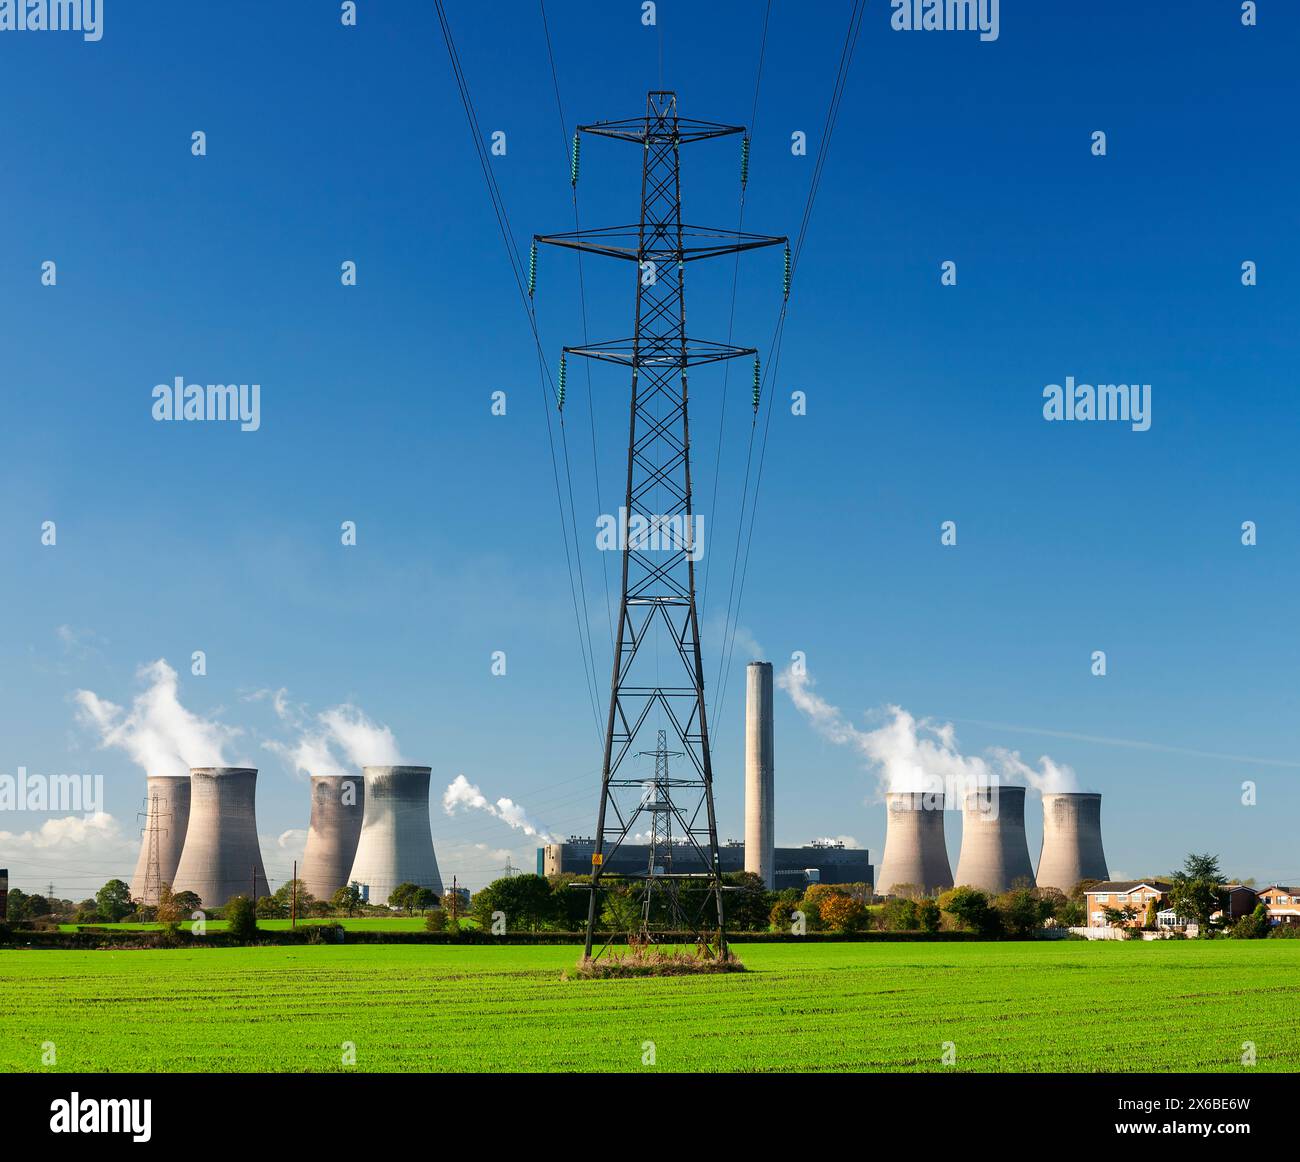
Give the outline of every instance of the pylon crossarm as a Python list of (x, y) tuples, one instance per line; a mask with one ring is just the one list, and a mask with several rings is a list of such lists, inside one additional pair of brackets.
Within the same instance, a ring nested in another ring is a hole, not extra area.
[(678, 336), (660, 340), (627, 338), (574, 347), (563, 347), (564, 353), (607, 362), (652, 369), (671, 369), (717, 362), (728, 359), (754, 356), (757, 352), (755, 348), (734, 346), (726, 343), (689, 338), (684, 341)]
[(579, 132), (591, 135), (644, 143), (687, 143), (746, 132), (745, 127), (666, 115), (657, 117), (644, 115), (639, 117), (598, 122), (578, 126)]

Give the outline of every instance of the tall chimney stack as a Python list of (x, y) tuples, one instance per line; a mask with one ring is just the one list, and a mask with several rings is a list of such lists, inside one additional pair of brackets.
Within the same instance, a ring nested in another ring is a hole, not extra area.
[(1037, 873), (1037, 887), (1054, 887), (1067, 894), (1083, 879), (1107, 880), (1109, 875), (1102, 844), (1100, 820), (1101, 795), (1097, 793), (1044, 793), (1043, 798), (1043, 839)]
[(774, 824), (773, 668), (770, 662), (754, 661), (747, 666), (747, 688), (745, 756), (745, 870), (759, 876), (769, 891), (775, 887)]
[(362, 825), (365, 798), (363, 775), (317, 775), (311, 778), (311, 811), (309, 828), (300, 877), (306, 890), (316, 899), (328, 901), (339, 889), (346, 886), (355, 856)]
[[(160, 885), (173, 886), (185, 842), (190, 811), (191, 782), (189, 776), (147, 776), (146, 815), (140, 853), (131, 883), (131, 897), (148, 905), (157, 905)], [(150, 867), (156, 857), (157, 867)]]
[(955, 880), (957, 884), (973, 887), (992, 894), (1002, 894), (1022, 880), (1025, 887), (1034, 885), (1034, 873), (1029, 854), (1024, 823), (1025, 787), (996, 785), (967, 792), (963, 800), (963, 836)]
[(174, 892), (191, 891), (198, 895), (205, 910), (221, 907), (233, 896), (268, 895), (269, 891), (258, 840), (255, 807), (257, 769), (212, 767), (190, 769), (190, 817), (173, 887)]
[(909, 885), (925, 895), (953, 887), (953, 880), (944, 837), (944, 793), (914, 792), (890, 792), (885, 795), (887, 812), (887, 832), (883, 858), (877, 876), (876, 895), (897, 895), (894, 889)]

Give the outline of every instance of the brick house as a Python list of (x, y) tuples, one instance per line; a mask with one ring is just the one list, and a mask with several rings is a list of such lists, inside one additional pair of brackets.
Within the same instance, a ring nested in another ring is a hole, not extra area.
[(1146, 881), (1105, 881), (1095, 884), (1085, 892), (1086, 908), (1086, 926), (1090, 928), (1103, 928), (1111, 926), (1106, 918), (1106, 909), (1132, 910), (1132, 917), (1123, 927), (1140, 927), (1144, 924), (1149, 901), (1155, 900), (1158, 910), (1166, 902), (1171, 885), (1165, 881), (1150, 880)]
[(1252, 913), (1260, 899), (1254, 889), (1240, 884), (1224, 884), (1221, 889), (1227, 894), (1227, 905), (1225, 909), (1215, 913), (1214, 918), (1223, 917), (1229, 923)]
[(1275, 884), (1258, 892), (1258, 900), (1267, 906), (1270, 923), (1300, 924), (1300, 888)]
[[(1215, 911), (1211, 916), (1212, 920), (1222, 921), (1225, 925), (1229, 925), (1242, 917), (1250, 915), (1259, 901), (1257, 894), (1254, 889), (1242, 884), (1229, 883), (1219, 885), (1220, 891), (1226, 896), (1226, 907)], [(1159, 911), (1157, 918), (1158, 926), (1162, 928), (1181, 929), (1188, 926), (1188, 922), (1177, 915), (1171, 907), (1166, 906)], [(1190, 928), (1194, 930), (1196, 926), (1191, 924)]]

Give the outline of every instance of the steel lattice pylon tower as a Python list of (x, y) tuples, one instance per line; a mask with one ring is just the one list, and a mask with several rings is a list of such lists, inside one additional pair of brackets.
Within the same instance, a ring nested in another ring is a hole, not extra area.
[(161, 892), (161, 875), (159, 841), (160, 835), (167, 833), (158, 825), (162, 819), (170, 818), (170, 814), (165, 814), (160, 811), (160, 804), (164, 801), (155, 793), (151, 796), (149, 808), (143, 814), (145, 819), (148, 838), (148, 852), (145, 877), (141, 897), (145, 901), (158, 902)]
[[(650, 91), (644, 117), (579, 126), (582, 133), (640, 143), (643, 151), (640, 223), (535, 237), (536, 241), (631, 261), (636, 271), (636, 323), (633, 338), (564, 348), (564, 353), (631, 367), (631, 395), (625, 503), (619, 519), (622, 578), (586, 939), (586, 956), (592, 953), (602, 881), (641, 883), (641, 939), (654, 940), (655, 897), (666, 903), (665, 917), (683, 922), (696, 942), (725, 950), (725, 922), (695, 590), (695, 561), (699, 554), (692, 498), (687, 372), (693, 366), (757, 354), (756, 349), (688, 338), (685, 328), (684, 271), (688, 262), (786, 242), (785, 238), (690, 226), (681, 221), (680, 145), (745, 132), (743, 127), (679, 118), (674, 92)], [(666, 728), (658, 751), (666, 755), (666, 730), (675, 735), (686, 762), (650, 782), (623, 767), (639, 733), (653, 725)], [(656, 864), (657, 841), (652, 840), (650, 865), (643, 872), (606, 870), (609, 859), (648, 822), (652, 837), (675, 833), (670, 859)], [(575, 135), (573, 177), (576, 184), (578, 139)]]

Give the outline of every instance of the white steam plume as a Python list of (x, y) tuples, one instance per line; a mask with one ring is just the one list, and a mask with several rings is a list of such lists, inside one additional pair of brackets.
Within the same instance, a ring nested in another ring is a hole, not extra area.
[(521, 805), (506, 797), (499, 798), (493, 805), (477, 786), (470, 783), (463, 774), (459, 774), (446, 789), (443, 796), (443, 808), (447, 815), (454, 815), (459, 808), (463, 808), (483, 811), (529, 836), (539, 839), (544, 843), (554, 842), (553, 837), (542, 827), (529, 818)]
[(405, 761), (389, 726), (374, 723), (354, 704), (342, 704), (322, 713), (319, 717), (331, 742), (337, 744), (354, 766), (379, 765), (404, 765)]
[(253, 699), (269, 696), (279, 719), (297, 730), (299, 736), (292, 744), (269, 739), (262, 745), (281, 757), (292, 770), (303, 775), (336, 775), (347, 774), (367, 765), (404, 765), (405, 761), (391, 729), (386, 725), (374, 723), (357, 705), (345, 703), (327, 710), (312, 718), (307, 715), (304, 709), (289, 702), (286, 691), (258, 691)]
[(990, 749), (988, 758), (963, 755), (956, 744), (954, 725), (916, 718), (900, 706), (887, 706), (888, 721), (876, 730), (865, 731), (855, 727), (839, 710), (815, 693), (811, 676), (792, 667), (779, 676), (778, 683), (819, 734), (838, 745), (849, 745), (858, 751), (877, 772), (882, 792), (928, 791), (932, 793), (945, 792), (955, 806), (965, 791), (1018, 780), (1042, 792), (1075, 791), (1079, 780), (1071, 768), (1042, 755), (1036, 768), (1025, 763), (1017, 752), (999, 748)]
[(74, 695), (79, 721), (99, 733), (99, 747), (122, 749), (151, 776), (185, 776), (191, 767), (227, 766), (226, 749), (239, 730), (202, 717), (186, 709), (179, 701), (177, 672), (162, 658), (139, 668), (136, 676), (150, 685), (134, 698), (129, 712), (88, 690), (77, 690)]
[(1002, 769), (1012, 778), (1018, 778), (1041, 793), (1069, 793), (1078, 791), (1079, 785), (1076, 773), (1070, 766), (1057, 763), (1048, 756), (1040, 756), (1037, 769), (1025, 763), (1018, 752), (1000, 748), (991, 748), (990, 753)]

